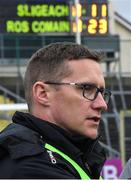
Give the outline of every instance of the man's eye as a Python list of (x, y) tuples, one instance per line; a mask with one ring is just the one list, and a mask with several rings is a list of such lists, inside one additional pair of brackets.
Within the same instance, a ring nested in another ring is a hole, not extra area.
[(94, 86), (90, 85), (84, 85), (84, 87), (83, 85), (84, 89), (90, 91), (94, 89)]

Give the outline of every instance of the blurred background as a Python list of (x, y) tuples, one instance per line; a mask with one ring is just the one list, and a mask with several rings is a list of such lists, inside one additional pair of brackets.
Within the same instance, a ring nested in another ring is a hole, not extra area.
[(103, 147), (107, 150), (108, 158), (102, 172), (104, 177), (107, 179), (116, 179), (127, 161), (131, 156), (131, 76), (131, 0), (9, 0), (11, 1), (0, 0), (0, 132), (11, 122), (12, 115), (16, 110), (27, 111), (27, 107), (24, 96), (23, 80), (25, 71), (26, 65), (31, 55), (40, 48), (53, 42), (68, 41), (86, 45), (91, 49), (100, 50), (104, 51), (106, 55), (105, 59), (101, 65), (105, 76), (107, 88), (111, 89), (112, 95), (109, 107), (109, 111), (103, 115), (103, 121), (101, 122), (102, 142)]

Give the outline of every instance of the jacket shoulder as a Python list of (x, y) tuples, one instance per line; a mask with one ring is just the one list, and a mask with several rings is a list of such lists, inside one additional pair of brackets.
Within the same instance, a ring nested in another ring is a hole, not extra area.
[[(51, 152), (44, 148), (44, 143), (41, 139), (39, 134), (37, 132), (33, 131), (30, 129), (20, 125), (16, 124), (10, 124), (0, 135), (0, 165), (1, 169), (0, 174), (0, 178), (4, 178), (8, 179), (9, 178), (26, 179), (30, 178), (31, 179), (37, 179), (41, 178), (45, 179), (74, 179), (76, 175), (76, 171), (67, 163), (55, 153)], [(56, 159), (57, 163), (52, 162), (52, 157)], [(2, 157), (1, 155), (2, 150), (4, 153)], [(6, 154), (5, 152), (6, 149)], [(78, 177), (79, 179), (79, 174)]]
[(13, 123), (8, 126), (7, 127), (5, 130), (0, 133), (0, 157), (2, 157), (8, 153), (12, 159), (15, 159), (20, 158), (25, 156), (29, 156), (41, 153), (44, 151), (43, 145), (43, 141), (41, 140), (40, 135), (36, 132), (24, 126), (17, 124)]

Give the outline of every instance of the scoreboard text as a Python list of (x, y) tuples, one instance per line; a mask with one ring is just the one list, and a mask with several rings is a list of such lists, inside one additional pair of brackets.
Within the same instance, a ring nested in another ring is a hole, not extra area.
[[(0, 33), (20, 33), (24, 34), (29, 33), (34, 33), (55, 34), (53, 33), (62, 34), (71, 34), (76, 32), (76, 8), (73, 0), (8, 0), (10, 1), (0, 0)], [(107, 0), (88, 0), (84, 1), (80, 0), (80, 2), (78, 5), (78, 30), (83, 34), (99, 35), (103, 35), (108, 33), (108, 5)]]

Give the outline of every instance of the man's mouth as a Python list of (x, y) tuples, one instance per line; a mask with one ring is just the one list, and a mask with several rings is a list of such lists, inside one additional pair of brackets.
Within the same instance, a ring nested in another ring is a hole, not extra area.
[(93, 121), (98, 123), (98, 121), (99, 123), (101, 119), (102, 118), (98, 117), (94, 116), (96, 117), (88, 117), (87, 120)]

